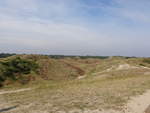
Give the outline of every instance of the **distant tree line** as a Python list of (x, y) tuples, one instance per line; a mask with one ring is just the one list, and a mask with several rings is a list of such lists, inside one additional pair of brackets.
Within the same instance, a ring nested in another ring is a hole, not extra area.
[[(68, 55), (47, 55), (48, 57), (56, 59), (67, 58), (77, 58), (84, 59), (91, 58), (102, 59), (106, 59), (111, 57), (109, 56), (92, 56), (88, 55), (86, 56), (82, 56)], [(128, 59), (131, 58), (137, 58), (133, 56), (132, 57), (124, 56), (112, 56), (112, 57), (116, 58), (115, 57)]]
[(68, 55), (47, 55), (48, 57), (56, 59), (69, 58), (79, 58), (83, 59), (92, 58), (102, 59), (106, 59), (110, 57), (108, 56), (82, 56)]
[(14, 53), (0, 53), (0, 58), (5, 58), (10, 56), (17, 55)]
[[(79, 58), (83, 59), (92, 58), (102, 59), (106, 59), (110, 57), (111, 56), (92, 56), (88, 55), (84, 56), (78, 55), (42, 55), (45, 56), (49, 56), (47, 57), (56, 59), (69, 58)], [(5, 58), (11, 56), (16, 55), (18, 54), (12, 53), (0, 53), (0, 58)], [(117, 56), (112, 56), (114, 57), (127, 58), (125, 59), (133, 58), (137, 58), (133, 56), (134, 57)], [(24, 55), (25, 55), (25, 54), (24, 53)]]

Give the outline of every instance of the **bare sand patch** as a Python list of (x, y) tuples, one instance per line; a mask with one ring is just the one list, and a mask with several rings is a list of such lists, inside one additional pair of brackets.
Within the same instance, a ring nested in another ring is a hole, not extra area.
[(0, 91), (0, 95), (5, 94), (15, 93), (20, 92), (32, 90), (32, 88), (23, 88), (25, 89), (21, 89), (9, 91)]
[(125, 113), (145, 113), (145, 111), (148, 107), (150, 104), (150, 90), (148, 91), (142, 95), (135, 97), (131, 98), (131, 100), (127, 103), (126, 108), (124, 112)]

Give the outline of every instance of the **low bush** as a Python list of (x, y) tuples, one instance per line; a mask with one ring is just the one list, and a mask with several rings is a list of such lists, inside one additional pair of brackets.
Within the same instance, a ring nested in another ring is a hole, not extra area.
[(30, 74), (32, 72), (36, 72), (37, 68), (38, 68), (38, 64), (34, 61), (33, 60), (25, 59), (18, 57), (16, 57), (12, 59), (8, 59), (0, 62), (0, 86), (2, 86), (3, 82), (7, 80), (7, 79), (15, 81), (22, 79), (26, 76), (24, 75)]
[(149, 64), (150, 64), (150, 58), (147, 58), (143, 59), (143, 62)]

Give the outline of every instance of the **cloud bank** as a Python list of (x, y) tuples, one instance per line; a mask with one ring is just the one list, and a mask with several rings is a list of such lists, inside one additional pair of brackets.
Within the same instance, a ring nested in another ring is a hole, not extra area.
[(0, 52), (32, 53), (43, 54), (58, 54), (91, 55), (115, 55), (138, 56), (150, 56), (147, 50), (150, 46), (149, 44), (150, 38), (149, 25), (150, 27), (150, 16), (149, 12), (150, 8), (150, 1), (146, 0), (94, 0), (54, 0), (6, 0), (4, 1), (0, 1)]

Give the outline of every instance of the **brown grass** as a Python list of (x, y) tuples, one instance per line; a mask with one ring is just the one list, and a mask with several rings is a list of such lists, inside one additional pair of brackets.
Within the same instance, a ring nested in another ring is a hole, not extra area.
[[(81, 80), (73, 79), (65, 79), (63, 78), (70, 74), (72, 68), (61, 62), (58, 62), (59, 60), (50, 59), (48, 64), (46, 64), (48, 60), (44, 61), (40, 61), (41, 65), (47, 65), (46, 76), (54, 78), (61, 79), (60, 81), (56, 80), (45, 81), (40, 79), (34, 82), (27, 85), (26, 87), (36, 88), (30, 91), (25, 92), (21, 92), (12, 94), (0, 95), (0, 99), (1, 101), (0, 106), (6, 107), (15, 105), (19, 105), (19, 107), (7, 113), (44, 113), (42, 112), (51, 113), (59, 113), (59, 111), (63, 111), (66, 113), (70, 111), (75, 110), (84, 111), (88, 109), (93, 110), (100, 109), (98, 110), (106, 109), (110, 109), (121, 110), (130, 98), (130, 97), (141, 94), (150, 88), (150, 75), (145, 75), (143, 74), (150, 71), (146, 69), (140, 69), (118, 70), (120, 71), (113, 70), (107, 73), (97, 74), (93, 75), (93, 73), (97, 73), (116, 65), (123, 63), (128, 63), (131, 65), (138, 65), (141, 61), (129, 59), (118, 59), (96, 60), (98, 59), (89, 60), (89, 62), (83, 60), (77, 59), (79, 60), (71, 59), (67, 60), (67, 62), (84, 70), (88, 77)], [(102, 74), (105, 74), (109, 76), (101, 77)], [(63, 74), (60, 76), (61, 72)], [(77, 71), (73, 69), (73, 71)], [(69, 70), (69, 74), (68, 73)]]

